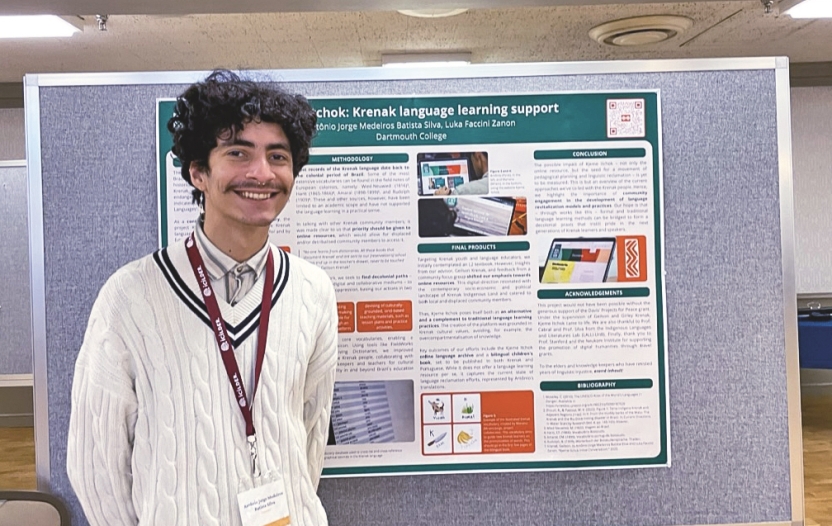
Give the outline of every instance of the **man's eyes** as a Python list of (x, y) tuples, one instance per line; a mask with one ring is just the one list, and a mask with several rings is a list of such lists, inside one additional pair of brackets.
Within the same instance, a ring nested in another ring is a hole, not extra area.
[[(288, 154), (281, 152), (276, 152), (268, 154), (270, 161), (279, 161), (281, 162), (288, 161), (290, 158)], [(238, 150), (232, 149), (225, 152), (226, 156), (234, 158), (244, 158), (249, 156), (249, 153), (243, 150)]]

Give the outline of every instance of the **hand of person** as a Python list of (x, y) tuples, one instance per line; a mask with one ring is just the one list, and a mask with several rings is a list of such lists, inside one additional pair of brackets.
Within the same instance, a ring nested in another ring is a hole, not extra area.
[(441, 187), (437, 189), (436, 189), (434, 193), (434, 195), (441, 195), (443, 196), (450, 195), (451, 191), (448, 187)]

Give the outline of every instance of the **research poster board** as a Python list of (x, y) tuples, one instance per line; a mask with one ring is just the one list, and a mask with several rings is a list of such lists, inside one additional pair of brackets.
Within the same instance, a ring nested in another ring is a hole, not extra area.
[[(325, 269), (335, 284), (339, 315), (339, 360), (324, 476), (641, 467), (670, 465), (666, 337), (660, 92), (647, 90), (635, 92), (584, 92), (507, 95), (333, 98), (310, 99), (318, 114), (318, 129), (308, 164), (296, 180), (292, 199), (271, 227), (271, 242)], [(183, 241), (199, 214), (172, 148), (166, 124), (173, 111), (173, 100), (157, 101), (159, 228), (160, 246)]]

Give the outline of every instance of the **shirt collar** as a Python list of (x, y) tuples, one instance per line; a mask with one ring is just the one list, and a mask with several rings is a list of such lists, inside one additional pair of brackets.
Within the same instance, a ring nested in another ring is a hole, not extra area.
[(271, 244), (267, 241), (262, 248), (250, 258), (242, 263), (236, 261), (213, 244), (203, 231), (201, 221), (197, 221), (195, 228), (195, 236), (197, 245), (204, 257), (205, 266), (211, 279), (216, 280), (220, 279), (240, 265), (246, 265), (254, 270), (255, 274), (258, 278), (265, 267), (267, 259), (267, 254)]

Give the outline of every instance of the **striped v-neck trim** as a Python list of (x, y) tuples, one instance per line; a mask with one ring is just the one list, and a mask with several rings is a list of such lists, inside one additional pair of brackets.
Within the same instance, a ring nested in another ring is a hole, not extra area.
[[(179, 250), (180, 246), (162, 248), (153, 254), (153, 258), (171, 288), (180, 299), (206, 326), (211, 327), (207, 309), (200, 295), (188, 285), (182, 274), (191, 271), (191, 267), (178, 268), (171, 259), (171, 249)], [(242, 321), (234, 326), (226, 321), (227, 329), (232, 342), (235, 347), (239, 347), (258, 327), (261, 309), (260, 295), (258, 293), (256, 304), (245, 315)], [(271, 303), (274, 307), (288, 283), (289, 273), (289, 257), (283, 250), (271, 248), (275, 258), (275, 279)], [(225, 302), (221, 302), (221, 311), (225, 312), (246, 307), (248, 296), (257, 291), (262, 291), (262, 285), (254, 287), (243, 301), (232, 307)], [(184, 242), (181, 249), (184, 255)]]

